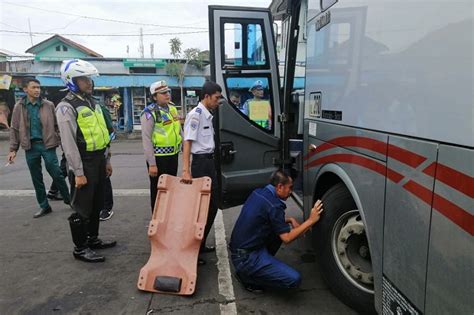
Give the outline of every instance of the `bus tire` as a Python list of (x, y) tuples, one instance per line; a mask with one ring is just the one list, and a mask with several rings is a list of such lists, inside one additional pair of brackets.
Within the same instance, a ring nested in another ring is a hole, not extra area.
[[(350, 193), (343, 183), (338, 183), (329, 189), (322, 197), (323, 206), (324, 210), (320, 220), (313, 228), (313, 243), (318, 254), (318, 261), (323, 279), (332, 291), (341, 301), (355, 310), (362, 314), (375, 314), (373, 287), (370, 293), (370, 283), (366, 289), (357, 278), (361, 276), (356, 269), (349, 272), (350, 267), (355, 267), (350, 263), (344, 262), (341, 257), (344, 257), (342, 251), (337, 249), (336, 233), (341, 238), (342, 233), (337, 233), (337, 227), (343, 224), (341, 220), (348, 218), (358, 225), (354, 229), (361, 228), (361, 223), (364, 230), (363, 236), (354, 234), (356, 238), (361, 238), (365, 237), (365, 230), (356, 205)], [(373, 282), (373, 277), (371, 274), (371, 262), (370, 264), (370, 273), (363, 273), (364, 280), (371, 279)], [(344, 231), (350, 223), (345, 223), (347, 224), (338, 231)], [(357, 239), (353, 238), (352, 243), (358, 243)], [(370, 261), (370, 252), (367, 245), (367, 249)], [(361, 222), (354, 221), (357, 216)], [(352, 251), (351, 255), (358, 255)], [(369, 269), (366, 263), (365, 268)], [(347, 270), (343, 270), (345, 265)]]

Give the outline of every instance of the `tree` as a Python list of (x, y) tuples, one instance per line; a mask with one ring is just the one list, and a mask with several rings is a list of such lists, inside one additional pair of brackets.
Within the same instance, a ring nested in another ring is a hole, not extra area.
[(166, 64), (166, 70), (167, 74), (178, 79), (178, 81), (180, 88), (182, 114), (185, 115), (187, 114), (187, 109), (184, 102), (184, 90), (183, 86), (184, 84), (185, 74), (189, 64), (201, 70), (204, 66), (204, 62), (205, 54), (202, 54), (198, 48), (189, 48), (182, 51), (182, 43), (180, 39), (175, 37), (175, 38), (170, 39), (169, 43), (170, 45), (170, 52), (174, 59), (175, 60)]

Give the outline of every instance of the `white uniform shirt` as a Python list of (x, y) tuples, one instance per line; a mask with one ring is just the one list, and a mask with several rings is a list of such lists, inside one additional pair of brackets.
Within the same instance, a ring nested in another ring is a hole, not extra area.
[(212, 122), (213, 116), (205, 106), (200, 102), (197, 107), (196, 107), (187, 114), (184, 126), (184, 140), (192, 140), (191, 151), (192, 154), (196, 154), (213, 153), (215, 148), (214, 135), (214, 131)]

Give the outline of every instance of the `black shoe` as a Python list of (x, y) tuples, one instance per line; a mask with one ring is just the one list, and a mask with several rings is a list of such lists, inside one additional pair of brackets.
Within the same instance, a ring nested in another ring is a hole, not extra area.
[(216, 250), (214, 246), (201, 246), (200, 249), (200, 253), (207, 253), (214, 252)]
[(74, 249), (73, 254), (75, 258), (75, 259), (82, 260), (82, 261), (94, 263), (99, 262), (103, 262), (105, 261), (105, 257), (99, 255), (90, 249), (90, 248), (86, 248), (81, 250)]
[(116, 241), (104, 241), (98, 238), (89, 238), (87, 245), (88, 245), (90, 249), (103, 249), (115, 247), (117, 243)]
[(108, 210), (104, 209), (105, 210), (101, 210), (100, 215), (100, 221), (105, 221), (109, 219), (113, 216), (114, 212), (112, 210)]
[(47, 195), (47, 198), (51, 200), (63, 200), (63, 197), (59, 191), (53, 192), (55, 191), (49, 191)]
[(200, 258), (198, 258), (198, 266), (201, 266), (206, 264), (206, 261), (204, 259)]
[(38, 212), (34, 214), (33, 218), (38, 218), (46, 215), (52, 212), (52, 208), (49, 206), (48, 208), (44, 209), (40, 209), (40, 211), (38, 211)]

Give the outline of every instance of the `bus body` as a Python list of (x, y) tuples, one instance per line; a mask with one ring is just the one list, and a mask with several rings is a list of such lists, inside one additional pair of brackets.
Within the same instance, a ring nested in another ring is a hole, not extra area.
[[(302, 201), (305, 218), (316, 199), (324, 199), (325, 214), (313, 230), (314, 242), (323, 276), (331, 289), (344, 302), (362, 313), (376, 311), (385, 314), (474, 314), (474, 267), (474, 116), (473, 103), (474, 9), (472, 1), (309, 0), (305, 1), (273, 1), (269, 9), (210, 6), (209, 11), (211, 50), (211, 75), (224, 89), (224, 97), (239, 94), (241, 102), (235, 105), (226, 102), (219, 110), (215, 121), (219, 145), (218, 166), (223, 207), (241, 203), (252, 189), (263, 184), (275, 167), (291, 165), (300, 172), (302, 183)], [(258, 98), (251, 87), (257, 80), (263, 85), (263, 97)], [(256, 101), (253, 111), (242, 111), (241, 104)], [(275, 20), (280, 20), (281, 36), (274, 39)], [(257, 123), (263, 119), (271, 121), (270, 126), (263, 127)], [(271, 107), (271, 115), (265, 116), (265, 106)], [(305, 90), (295, 97), (294, 89)], [(277, 46), (281, 49), (278, 61)]]

